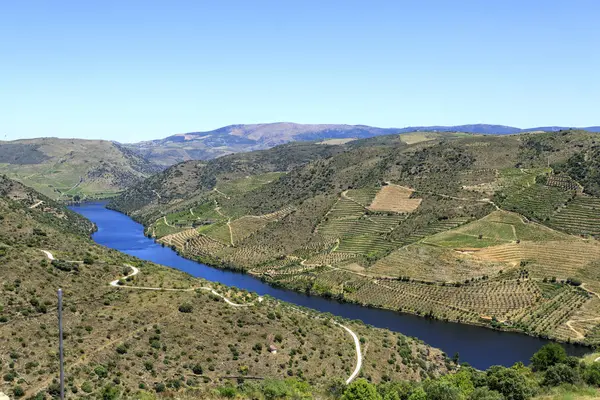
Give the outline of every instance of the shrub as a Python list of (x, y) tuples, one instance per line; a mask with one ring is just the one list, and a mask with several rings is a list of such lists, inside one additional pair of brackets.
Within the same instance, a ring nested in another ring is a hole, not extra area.
[(543, 371), (554, 365), (566, 362), (567, 356), (565, 349), (559, 344), (555, 343), (551, 343), (544, 346), (537, 352), (532, 356), (531, 361), (534, 370)]
[(600, 364), (595, 362), (586, 369), (584, 377), (586, 382), (590, 385), (596, 386), (600, 386)]
[(504, 398), (499, 392), (490, 390), (486, 387), (482, 387), (478, 388), (470, 395), (468, 399), (471, 400), (504, 400)]
[(233, 386), (225, 386), (217, 389), (218, 392), (221, 397), (230, 398), (235, 398), (237, 395), (237, 389)]
[(349, 384), (344, 393), (341, 400), (380, 400), (381, 398), (376, 389), (374, 385), (370, 384), (369, 382), (362, 378), (360, 378)]
[(93, 387), (90, 381), (85, 381), (81, 386), (82, 391), (86, 393), (90, 393), (93, 391)]
[(178, 308), (180, 312), (185, 313), (191, 313), (193, 310), (193, 308), (191, 304), (187, 303), (183, 303)]
[(576, 369), (572, 368), (565, 364), (558, 364), (550, 367), (547, 370), (544, 377), (543, 384), (547, 386), (557, 386), (563, 383), (567, 383), (572, 384), (576, 383), (579, 379), (578, 373)]
[(499, 366), (492, 366), (487, 372), (487, 386), (492, 390), (494, 390), (502, 394), (508, 400), (525, 400), (531, 398), (533, 391), (523, 375), (513, 368), (507, 368)]
[(100, 378), (104, 378), (108, 376), (108, 372), (105, 367), (100, 365), (101, 366), (97, 366), (94, 370), (94, 373)]
[(448, 382), (444, 381), (429, 381), (425, 386), (425, 391), (427, 395), (427, 400), (458, 400), (462, 399), (461, 393), (459, 389)]
[(203, 369), (201, 365), (197, 364), (192, 367), (192, 372), (197, 375), (199, 375), (203, 374)]
[(13, 394), (15, 398), (19, 398), (23, 396), (25, 393), (24, 389), (20, 386), (18, 385), (13, 388)]

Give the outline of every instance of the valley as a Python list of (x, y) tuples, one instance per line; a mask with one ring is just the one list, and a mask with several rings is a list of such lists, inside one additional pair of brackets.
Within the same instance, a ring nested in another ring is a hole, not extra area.
[[(444, 373), (452, 367), (442, 352), (399, 334), (290, 305), (270, 297), (260, 297), (253, 293), (192, 277), (184, 272), (154, 264), (93, 243), (88, 236), (97, 226), (47, 197), (6, 178), (0, 178), (0, 202), (2, 221), (0, 228), (0, 255), (2, 262), (0, 297), (0, 348), (3, 355), (1, 391), (19, 397), (43, 398), (57, 396), (57, 363), (56, 287), (64, 290), (64, 320), (66, 388), (71, 397), (101, 397), (108, 393), (122, 397), (187, 389), (208, 391), (231, 381), (259, 378), (303, 380), (316, 387), (323, 387), (335, 378), (348, 383), (359, 376), (379, 380), (384, 375), (394, 379), (419, 380)], [(378, 365), (381, 358), (395, 362)], [(31, 207), (43, 200), (45, 206)]]
[[(212, 181), (179, 194), (168, 191), (158, 196), (146, 196), (134, 187), (110, 204), (147, 225), (146, 233), (184, 256), (208, 264), (246, 272), (278, 286), (358, 304), (411, 313), (436, 319), (480, 325), (503, 330), (513, 330), (567, 342), (596, 343), (598, 297), (594, 295), (600, 284), (594, 272), (600, 259), (600, 246), (593, 237), (598, 234), (594, 224), (598, 200), (570, 176), (555, 172), (584, 146), (594, 146), (596, 135), (582, 130), (502, 136), (450, 136), (407, 143), (399, 136), (387, 136), (335, 145), (339, 149), (327, 155), (312, 153), (314, 158), (288, 170), (274, 169), (269, 172), (258, 164), (243, 168), (245, 155), (230, 155), (197, 170), (201, 177), (205, 168), (211, 171)], [(179, 182), (188, 182), (188, 162), (177, 166)], [(277, 148), (261, 153), (261, 159), (268, 159), (281, 151)], [(321, 147), (306, 145), (301, 149), (304, 155)], [(126, 208), (130, 197), (143, 207)], [(288, 155), (300, 152), (293, 146), (287, 148)], [(548, 168), (548, 153), (555, 163)], [(160, 180), (174, 173), (168, 169)]]

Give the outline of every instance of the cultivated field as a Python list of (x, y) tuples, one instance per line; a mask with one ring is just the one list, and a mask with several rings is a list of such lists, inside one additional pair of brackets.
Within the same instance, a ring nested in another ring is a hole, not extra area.
[(410, 213), (417, 209), (421, 203), (422, 199), (416, 198), (411, 198), (414, 191), (412, 189), (396, 185), (389, 184), (381, 188), (368, 208), (373, 211), (388, 211), (400, 213)]

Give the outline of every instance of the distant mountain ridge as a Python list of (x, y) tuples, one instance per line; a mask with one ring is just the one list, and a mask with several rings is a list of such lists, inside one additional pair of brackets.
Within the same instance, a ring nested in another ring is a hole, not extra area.
[[(571, 128), (558, 126), (544, 127), (538, 127), (523, 129), (510, 126), (486, 124), (473, 124), (450, 126), (413, 126), (401, 128), (384, 128), (361, 125), (333, 124), (301, 124), (285, 122), (258, 124), (238, 124), (226, 126), (210, 131), (175, 134), (162, 139), (126, 144), (126, 147), (138, 153), (152, 162), (166, 167), (186, 160), (206, 160), (233, 153), (267, 149), (275, 146), (293, 141), (315, 141), (333, 139), (345, 139), (352, 138), (361, 139), (384, 135), (405, 133), (419, 131), (460, 132), (482, 134), (514, 134), (535, 131), (555, 131)], [(600, 132), (600, 126), (579, 128), (595, 132)]]

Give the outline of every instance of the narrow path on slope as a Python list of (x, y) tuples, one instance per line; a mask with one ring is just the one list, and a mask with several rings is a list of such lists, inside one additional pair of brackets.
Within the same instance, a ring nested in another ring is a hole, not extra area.
[[(233, 307), (249, 307), (255, 305), (255, 303), (239, 304), (233, 302), (223, 295), (214, 290), (213, 288), (204, 286), (185, 289), (165, 288), (152, 287), (134, 286), (119, 285), (120, 281), (139, 274), (140, 270), (137, 268), (129, 264), (124, 265), (132, 269), (132, 272), (121, 278), (110, 282), (109, 285), (116, 288), (123, 289), (143, 290), (162, 291), (170, 291), (189, 292), (197, 290), (204, 290), (208, 291), (224, 300), (227, 304)], [(336, 321), (331, 321), (336, 325), (340, 327), (349, 333), (353, 339), (356, 352), (357, 363), (355, 369), (346, 381), (346, 385), (354, 380), (358, 375), (362, 367), (362, 352), (359, 339), (355, 332), (346, 326)], [(54, 260), (54, 257), (52, 253), (46, 250), (41, 250), (50, 260)], [(293, 307), (296, 310), (309, 316), (309, 314), (297, 308)], [(263, 301), (263, 297), (259, 296), (257, 300), (260, 304)], [(103, 346), (103, 348), (107, 347), (110, 343)], [(319, 319), (323, 317), (315, 317)]]
[(351, 383), (359, 374), (362, 367), (362, 353), (359, 338), (351, 329), (346, 326), (334, 321), (334, 323), (348, 332), (352, 337), (354, 341), (356, 353), (357, 361), (356, 366), (350, 377), (346, 380), (346, 384)]
[(55, 259), (53, 255), (53, 254), (46, 250), (41, 250), (47, 257), (50, 261), (53, 261)]
[[(340, 327), (350, 334), (354, 342), (357, 359), (356, 367), (349, 377), (346, 381), (346, 385), (350, 383), (358, 376), (362, 367), (362, 352), (359, 339), (357, 335), (349, 328), (347, 326), (343, 325), (333, 319), (332, 321), (334, 324)], [(325, 319), (322, 317), (314, 316), (303, 310), (293, 306), (291, 307), (298, 312), (307, 316), (320, 319)]]
[(33, 205), (28, 208), (33, 209), (37, 207), (43, 203), (43, 201), (39, 201)]
[(231, 217), (228, 217), (220, 211), (221, 208), (215, 200), (215, 206), (216, 204), (215, 210), (218, 214), (224, 217), (228, 218), (227, 225), (229, 230), (230, 242), (230, 243), (233, 248), (234, 244), (233, 237), (233, 232), (230, 224), (231, 222)]
[(168, 226), (171, 227), (173, 227), (171, 224), (170, 225), (166, 218), (166, 216), (163, 216), (164, 223)]

